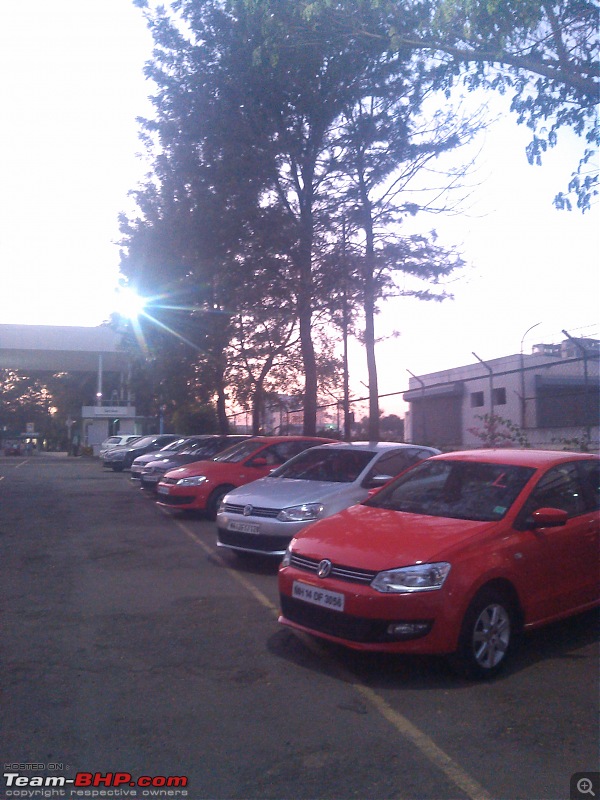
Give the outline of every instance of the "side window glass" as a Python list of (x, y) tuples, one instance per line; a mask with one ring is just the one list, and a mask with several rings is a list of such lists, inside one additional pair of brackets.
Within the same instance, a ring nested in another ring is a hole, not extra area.
[(374, 478), (383, 475), (396, 476), (411, 464), (420, 459), (414, 458), (416, 450), (408, 450), (398, 451), (382, 456), (369, 472), (362, 484), (365, 487), (371, 487)]
[(569, 517), (577, 516), (585, 511), (583, 495), (578, 476), (576, 465), (572, 463), (561, 465), (550, 470), (539, 482), (529, 499), (522, 513), (526, 522), (534, 511), (546, 507), (560, 509), (566, 511)]
[(587, 511), (594, 511), (600, 508), (600, 460), (591, 460), (585, 461), (579, 463), (580, 473), (582, 480), (585, 505)]
[(282, 443), (273, 447), (276, 451), (278, 460), (277, 463), (281, 464), (298, 454), (314, 446), (314, 443), (309, 442), (295, 441), (296, 442)]
[(270, 466), (274, 466), (282, 463), (279, 459), (278, 454), (276, 451), (276, 446), (271, 446), (261, 450), (247, 463), (251, 466), (260, 465), (261, 467), (265, 463)]

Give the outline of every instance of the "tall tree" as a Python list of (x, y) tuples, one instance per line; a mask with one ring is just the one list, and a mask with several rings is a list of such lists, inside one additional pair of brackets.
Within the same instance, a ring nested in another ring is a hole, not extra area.
[[(598, 167), (597, 154), (600, 137), (598, 106), (600, 83), (599, 38), (599, 6), (597, 0), (412, 0), (400, 3), (395, 0), (379, 0), (376, 4), (385, 23), (384, 37), (391, 51), (411, 51), (422, 57), (435, 59), (449, 91), (457, 80), (464, 80), (470, 89), (483, 88), (512, 95), (511, 108), (520, 124), (526, 124), (532, 131), (532, 138), (526, 150), (530, 163), (541, 164), (544, 151), (558, 143), (560, 128), (569, 128), (581, 138), (583, 147), (579, 163), (574, 169), (567, 191), (559, 191), (554, 200), (557, 207), (571, 209), (573, 201), (583, 211), (588, 210), (598, 192)], [(377, 32), (363, 25), (358, 15), (340, 22), (349, 37), (363, 36), (370, 40)], [(336, 0), (314, 0), (310, 13), (336, 5)], [(405, 25), (407, 11), (412, 15), (413, 27)]]

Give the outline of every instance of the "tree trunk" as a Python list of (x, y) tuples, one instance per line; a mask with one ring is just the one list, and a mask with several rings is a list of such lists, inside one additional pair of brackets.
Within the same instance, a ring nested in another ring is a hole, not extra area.
[(364, 268), (364, 302), (365, 324), (364, 340), (367, 360), (369, 395), (369, 412), (368, 435), (369, 441), (378, 441), (380, 435), (378, 389), (378, 379), (375, 352), (375, 265), (374, 236), (370, 205), (365, 197), (365, 230), (366, 238)]
[(305, 376), (304, 393), (303, 434), (307, 436), (316, 436), (317, 401), (317, 367), (312, 332), (312, 307), (313, 293), (312, 270), (312, 244), (313, 240), (312, 221), (312, 213), (310, 209), (310, 202), (305, 202), (301, 222), (302, 229), (298, 256), (300, 283), (298, 294), (298, 313), (301, 348)]

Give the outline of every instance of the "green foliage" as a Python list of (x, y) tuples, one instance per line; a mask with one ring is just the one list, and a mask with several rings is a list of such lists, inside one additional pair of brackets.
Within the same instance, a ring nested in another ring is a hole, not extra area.
[(219, 430), (217, 415), (214, 406), (210, 405), (196, 405), (189, 403), (185, 403), (178, 406), (171, 416), (171, 420), (172, 430), (176, 432), (194, 434), (208, 434), (217, 433)]
[[(581, 138), (583, 149), (567, 190), (558, 193), (555, 199), (556, 207), (570, 209), (574, 202), (583, 211), (589, 209), (598, 192), (598, 171), (597, 154), (600, 137), (598, 110), (600, 68), (599, 64), (598, 3), (584, 0), (558, 0), (552, 3), (541, 3), (536, 0), (415, 0), (411, 5), (429, 13), (412, 40), (416, 48), (442, 57), (445, 61), (448, 87), (460, 76), (471, 89), (481, 87), (512, 94), (511, 110), (516, 114), (517, 122), (531, 128), (532, 137), (526, 151), (530, 164), (541, 164), (545, 152), (556, 145), (561, 129), (569, 128)], [(406, 35), (394, 38), (398, 47), (405, 43)]]
[(487, 413), (476, 417), (482, 421), (481, 427), (477, 428), (469, 428), (468, 431), (477, 437), (481, 440), (483, 446), (492, 448), (518, 446), (524, 448), (531, 447), (524, 430), (510, 420), (495, 414)]
[(562, 446), (562, 450), (566, 451), (593, 452), (591, 437), (588, 433), (583, 433), (581, 436), (568, 438), (563, 437), (557, 438), (553, 438), (552, 441), (555, 444), (559, 444)]

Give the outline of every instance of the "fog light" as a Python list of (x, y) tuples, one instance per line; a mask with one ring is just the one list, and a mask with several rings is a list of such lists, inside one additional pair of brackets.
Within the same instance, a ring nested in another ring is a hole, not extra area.
[(410, 639), (422, 637), (431, 631), (432, 623), (429, 621), (405, 621), (403, 622), (397, 622), (389, 624), (387, 628), (387, 633), (391, 638), (402, 639)]

